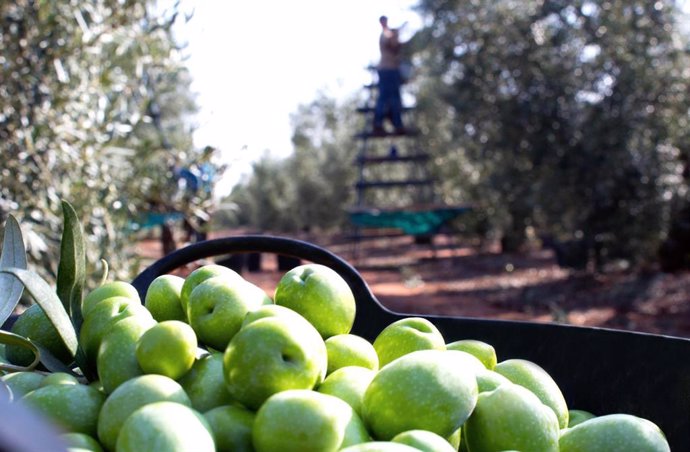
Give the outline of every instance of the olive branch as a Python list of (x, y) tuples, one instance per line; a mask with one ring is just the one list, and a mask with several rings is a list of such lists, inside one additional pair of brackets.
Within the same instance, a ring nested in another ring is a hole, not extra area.
[(26, 251), (20, 226), (15, 217), (10, 215), (5, 223), (4, 234), (0, 256), (0, 324), (4, 324), (13, 313), (25, 290), (43, 310), (69, 352), (73, 361), (66, 363), (60, 361), (47, 350), (30, 339), (4, 330), (0, 330), (0, 344), (21, 346), (31, 351), (35, 358), (29, 366), (18, 366), (8, 363), (0, 363), (0, 370), (16, 371), (36, 369), (39, 363), (51, 372), (67, 372), (93, 381), (96, 373), (89, 367), (83, 351), (79, 344), (78, 339), (82, 321), (82, 299), (86, 277), (86, 262), (83, 232), (75, 210), (68, 202), (62, 201), (64, 224), (60, 250), (60, 258), (55, 289), (35, 272), (27, 269)]

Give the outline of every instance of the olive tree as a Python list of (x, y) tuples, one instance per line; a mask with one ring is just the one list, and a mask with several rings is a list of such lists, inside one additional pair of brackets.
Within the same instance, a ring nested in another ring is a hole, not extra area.
[(674, 2), (610, 1), (421, 0), (418, 6), (427, 26), (420, 34), (418, 60), (426, 77), (426, 86), (420, 88), (421, 97), (443, 100), (436, 110), (446, 117), (447, 130), (437, 133), (435, 150), (448, 196), (467, 196), (479, 206), (502, 233), (508, 249), (520, 246), (529, 228), (581, 239), (593, 248), (604, 246), (607, 252), (629, 258), (650, 257), (665, 232), (673, 200), (684, 190), (681, 156), (686, 154), (688, 63), (678, 20), (680, 13)]
[(171, 26), (179, 17), (175, 8), (163, 11), (147, 1), (98, 0), (90, 2), (18, 0), (0, 3), (0, 80), (0, 153), (3, 161), (0, 171), (0, 221), (11, 213), (19, 218), (34, 262), (49, 276), (54, 275), (62, 220), (59, 200), (64, 199), (72, 203), (81, 218), (86, 234), (89, 265), (93, 266), (104, 257), (117, 276), (131, 277), (130, 263), (133, 227), (144, 212), (154, 209), (187, 212), (208, 207), (210, 193), (199, 193), (187, 197), (175, 174), (176, 169), (201, 164), (209, 155), (192, 147), (190, 117), (195, 108), (189, 89), (190, 78), (184, 67), (181, 53), (172, 35)]

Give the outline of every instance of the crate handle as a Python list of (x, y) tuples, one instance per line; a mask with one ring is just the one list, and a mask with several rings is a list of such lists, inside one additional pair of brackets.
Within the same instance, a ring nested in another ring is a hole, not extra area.
[(290, 238), (267, 235), (241, 235), (207, 240), (188, 245), (173, 252), (157, 260), (137, 276), (132, 282), (143, 301), (150, 283), (157, 277), (170, 272), (185, 265), (201, 259), (228, 254), (258, 252), (276, 254), (300, 259), (327, 266), (334, 270), (349, 284), (357, 302), (358, 315), (365, 317), (370, 316), (379, 317), (383, 314), (391, 314), (376, 298), (358, 271), (346, 261), (328, 250), (308, 242)]

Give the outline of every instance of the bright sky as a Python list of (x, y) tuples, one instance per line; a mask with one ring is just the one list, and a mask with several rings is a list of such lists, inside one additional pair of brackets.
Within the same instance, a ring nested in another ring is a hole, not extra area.
[(407, 33), (420, 27), (420, 18), (411, 10), (414, 0), (366, 0), (334, 1), (310, 0), (270, 1), (182, 0), (182, 11), (194, 11), (193, 19), (175, 29), (180, 39), (187, 44), (188, 65), (193, 78), (192, 90), (196, 93), (200, 111), (197, 117), (198, 128), (194, 137), (196, 147), (211, 145), (221, 149), (223, 162), (231, 165), (216, 194), (226, 195), (241, 175), (249, 171), (251, 163), (267, 150), (277, 156), (286, 156), (292, 153), (290, 116), (299, 106), (315, 99), (318, 90), (340, 99), (355, 92), (371, 79), (365, 67), (378, 59), (379, 15), (388, 15), (391, 27), (408, 21)]

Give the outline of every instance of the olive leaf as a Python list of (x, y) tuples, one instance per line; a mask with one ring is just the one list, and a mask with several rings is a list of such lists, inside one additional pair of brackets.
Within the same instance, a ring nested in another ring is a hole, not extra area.
[(75, 330), (78, 335), (83, 320), (81, 310), (82, 296), (84, 288), (86, 275), (86, 265), (85, 248), (82, 229), (76, 213), (72, 206), (66, 201), (62, 201), (62, 205), (64, 221), (63, 232), (61, 240), (60, 260), (58, 268), (56, 292), (71, 320)]
[[(18, 221), (10, 214), (5, 224), (5, 228), (2, 249), (0, 256), (0, 268), (11, 267), (23, 269), (27, 269), (27, 260), (21, 231)], [(22, 283), (13, 275), (5, 273), (0, 273), (0, 324), (2, 324), (10, 317), (21, 297), (24, 288)]]
[(4, 330), (0, 330), (0, 343), (7, 345), (15, 345), (29, 349), (34, 355), (34, 360), (27, 366), (20, 366), (4, 362), (0, 362), (0, 370), (12, 372), (25, 371), (31, 371), (39, 364), (40, 352), (37, 346), (30, 340), (24, 337)]
[(12, 275), (19, 279), (32, 297), (41, 307), (50, 321), (56, 328), (62, 341), (70, 353), (73, 358), (76, 355), (78, 344), (77, 336), (70, 319), (55, 291), (51, 288), (49, 284), (37, 274), (31, 271), (23, 269), (10, 267), (11, 268), (0, 268), (0, 272)]
[(100, 281), (98, 285), (99, 286), (100, 286), (106, 283), (109, 271), (109, 268), (108, 263), (104, 258), (100, 260), (103, 270)]
[(0, 343), (7, 345), (13, 345), (23, 347), (28, 349), (34, 354), (34, 360), (28, 366), (21, 366), (5, 362), (0, 362), (0, 370), (12, 372), (25, 371), (31, 371), (35, 369), (39, 362), (43, 364), (48, 371), (55, 372), (63, 372), (75, 375), (70, 366), (63, 363), (44, 347), (22, 336), (6, 331), (0, 330)]
[(35, 343), (34, 345), (36, 346), (39, 352), (39, 361), (43, 364), (45, 368), (51, 372), (61, 372), (66, 373), (77, 376), (73, 371), (72, 366), (66, 364), (61, 361), (57, 358), (46, 348), (39, 344)]

